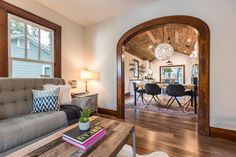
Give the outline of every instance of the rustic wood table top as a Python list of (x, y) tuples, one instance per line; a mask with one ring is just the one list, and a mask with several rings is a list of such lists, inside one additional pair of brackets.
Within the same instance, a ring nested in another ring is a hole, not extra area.
[(62, 157), (71, 156), (71, 157), (75, 156), (104, 157), (111, 157), (116, 155), (122, 148), (133, 134), (134, 147), (133, 148), (135, 153), (135, 126), (130, 124), (109, 119), (96, 116), (90, 117), (91, 125), (95, 124), (103, 127), (106, 129), (107, 133), (106, 137), (100, 141), (93, 147), (89, 151), (85, 152), (82, 151), (78, 148), (67, 143), (62, 140), (62, 134), (67, 131), (72, 129), (78, 126), (78, 124), (74, 124), (51, 135), (23, 148), (12, 153), (7, 156), (9, 157), (21, 157), (19, 156), (30, 157), (36, 156), (43, 157)]

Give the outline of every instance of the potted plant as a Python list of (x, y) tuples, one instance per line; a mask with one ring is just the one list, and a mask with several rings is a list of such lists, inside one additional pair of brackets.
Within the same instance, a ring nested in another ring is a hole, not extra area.
[(81, 113), (81, 116), (79, 120), (79, 126), (80, 130), (88, 130), (90, 127), (89, 117), (90, 115), (90, 109), (87, 107), (83, 108), (83, 109)]
[(169, 79), (172, 72), (172, 68), (168, 67), (164, 69), (164, 73), (167, 73), (168, 75), (168, 77)]

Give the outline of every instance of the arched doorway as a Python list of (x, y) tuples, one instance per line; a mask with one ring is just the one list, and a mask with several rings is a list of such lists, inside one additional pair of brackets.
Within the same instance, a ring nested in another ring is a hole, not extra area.
[(163, 17), (151, 20), (138, 25), (126, 32), (121, 38), (118, 43), (117, 48), (117, 114), (119, 118), (125, 118), (124, 101), (124, 66), (123, 53), (122, 49), (125, 44), (132, 38), (140, 33), (153, 28), (159, 26), (172, 23), (173, 24), (182, 24), (189, 25), (193, 27), (198, 31), (199, 35), (198, 39), (199, 43), (199, 91), (198, 120), (198, 130), (201, 135), (209, 136), (209, 86), (210, 82), (209, 78), (210, 67), (209, 62), (210, 64), (210, 31), (208, 25), (202, 20), (195, 17), (189, 16), (166, 16), (168, 17)]

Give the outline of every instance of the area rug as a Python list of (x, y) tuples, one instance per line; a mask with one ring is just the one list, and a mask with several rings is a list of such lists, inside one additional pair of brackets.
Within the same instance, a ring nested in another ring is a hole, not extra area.
[[(161, 113), (175, 116), (179, 118), (196, 118), (197, 116), (198, 115), (194, 113), (194, 108), (190, 106), (188, 108), (185, 112), (182, 112), (177, 103), (175, 101), (173, 104), (170, 108), (170, 109), (167, 110), (166, 105), (169, 98), (168, 96), (161, 98), (162, 102), (162, 104), (160, 108), (159, 109), (153, 100), (148, 107), (146, 101), (143, 105), (143, 103), (140, 98), (136, 103), (136, 107), (134, 104), (134, 98), (126, 99), (125, 102), (125, 108), (128, 109), (138, 110), (142, 111), (153, 112)], [(184, 102), (188, 101), (188, 98), (183, 98), (178, 100), (184, 104)], [(146, 99), (149, 103), (150, 98), (151, 97), (146, 97)]]
[[(126, 144), (122, 149), (117, 156), (118, 157), (133, 157), (133, 153), (132, 148), (131, 146)], [(137, 154), (136, 157), (169, 157), (165, 152), (159, 151), (157, 151), (150, 154), (142, 155)]]

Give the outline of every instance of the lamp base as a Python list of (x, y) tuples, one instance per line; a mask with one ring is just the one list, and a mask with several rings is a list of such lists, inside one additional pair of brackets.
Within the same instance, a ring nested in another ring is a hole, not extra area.
[(87, 79), (85, 82), (85, 93), (88, 94), (89, 92), (87, 88)]

